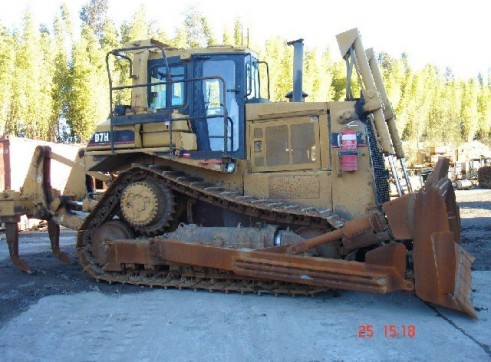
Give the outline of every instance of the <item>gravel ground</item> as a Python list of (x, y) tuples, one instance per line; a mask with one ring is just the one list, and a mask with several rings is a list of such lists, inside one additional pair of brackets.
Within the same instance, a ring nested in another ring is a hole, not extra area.
[(464, 248), (476, 257), (476, 261), (473, 265), (473, 270), (491, 270), (491, 189), (474, 189), (472, 190), (464, 190), (456, 192), (457, 200), (460, 207), (461, 217), (461, 242)]
[[(489, 308), (491, 304), (491, 231), (491, 190), (456, 191), (462, 218), (462, 245), (476, 257), (473, 269), (473, 303), (479, 314), (478, 320), (474, 321), (459, 313), (429, 306), (413, 296), (400, 293), (373, 295), (351, 292), (330, 292), (310, 298), (299, 297), (295, 298), (152, 289), (134, 286), (97, 283), (83, 272), (75, 259), (75, 232), (64, 230), (61, 239), (62, 248), (75, 261), (70, 265), (64, 265), (51, 255), (46, 231), (21, 233), (20, 253), (35, 271), (30, 275), (20, 272), (10, 262), (4, 235), (0, 235), (0, 351), (1, 361), (42, 361), (151, 360), (155, 361), (166, 360), (286, 360), (291, 361), (362, 360), (491, 360), (491, 323)], [(373, 325), (374, 337), (361, 338), (358, 331), (366, 325)], [(399, 329), (398, 338), (385, 337), (384, 328), (393, 324)], [(412, 325), (416, 328), (416, 336), (404, 338), (402, 329)]]

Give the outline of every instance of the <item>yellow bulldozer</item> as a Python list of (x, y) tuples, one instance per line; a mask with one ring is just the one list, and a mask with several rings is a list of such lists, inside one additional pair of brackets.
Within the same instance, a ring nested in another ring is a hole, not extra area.
[[(78, 230), (77, 252), (82, 268), (97, 280), (151, 286), (244, 292), (310, 295), (333, 288), (384, 294), (399, 290), (414, 293), (422, 300), (477, 316), (470, 299), (472, 257), (459, 246), (460, 218), (452, 186), (447, 177), (448, 164), (442, 159), (419, 193), (411, 190), (393, 110), (388, 100), (373, 51), (364, 49), (357, 28), (337, 35), (340, 51), (347, 64), (347, 94), (344, 102), (306, 102), (302, 88), (303, 38), (289, 43), (294, 47), (293, 88), (287, 103), (269, 101), (269, 68), (251, 49), (236, 47), (209, 47), (201, 49), (177, 49), (152, 40), (134, 42), (107, 54), (111, 111), (107, 121), (99, 125), (75, 162), (53, 153), (46, 145), (37, 147), (21, 192), (5, 190), (0, 197), (0, 221), (4, 223), (11, 259), (22, 271), (31, 272), (30, 266), (19, 256), (18, 218), (23, 215), (47, 220), (53, 254), (66, 263), (71, 261), (59, 248), (60, 225)], [(73, 168), (66, 189), (62, 192), (51, 188), (50, 161), (54, 159)], [(112, 62), (127, 62), (130, 83), (113, 84)], [(358, 99), (351, 94), (352, 75), (357, 74), (363, 91)], [(389, 180), (397, 184), (398, 198), (389, 198)], [(131, 101), (122, 102), (124, 93), (131, 93)]]

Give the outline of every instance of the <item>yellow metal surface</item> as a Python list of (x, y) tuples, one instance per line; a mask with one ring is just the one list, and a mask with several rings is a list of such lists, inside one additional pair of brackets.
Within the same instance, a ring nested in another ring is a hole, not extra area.
[[(170, 132), (148, 132), (142, 134), (144, 148), (161, 147), (167, 147), (167, 151), (170, 144)], [(174, 147), (181, 148), (187, 150), (196, 150), (197, 148), (196, 136), (194, 133), (176, 132), (178, 131), (172, 133), (172, 142)]]
[(313, 102), (309, 103), (303, 102), (277, 102), (273, 103), (253, 104), (246, 104), (246, 120), (250, 121), (269, 120), (288, 117), (313, 116), (321, 114), (326, 114), (327, 110), (327, 103), (323, 102)]
[(315, 116), (309, 116), (277, 119), (270, 121), (262, 121), (250, 124), (252, 138), (249, 149), (251, 157), (252, 172), (307, 169), (305, 170), (319, 169), (321, 162), (319, 134), (319, 117)]
[(248, 154), (252, 172), (284, 171), (299, 170), (317, 170), (329, 164), (324, 150), (328, 141), (327, 130), (327, 103), (268, 103), (266, 104), (251, 104), (246, 106), (248, 145)]
[[(133, 78), (133, 85), (144, 84), (148, 82), (146, 75), (148, 74), (148, 70), (149, 50), (141, 50), (134, 54), (133, 61), (133, 74), (137, 75)], [(135, 107), (148, 107), (148, 95), (146, 87), (137, 87), (132, 90), (131, 104), (132, 108)]]
[(259, 197), (281, 201), (328, 209), (332, 209), (331, 178), (328, 171), (291, 171), (289, 172), (259, 173), (252, 173), (244, 175), (244, 193), (254, 195)]
[[(376, 207), (376, 203), (374, 193), (375, 188), (373, 174), (373, 169), (371, 165), (369, 147), (358, 147), (358, 154), (357, 158), (358, 170), (354, 172), (342, 172), (340, 165), (339, 148), (330, 146), (329, 151), (331, 152), (332, 168), (332, 181), (334, 211), (342, 215), (349, 215), (352, 217), (360, 217), (365, 215)], [(366, 126), (361, 122), (355, 119), (355, 115), (352, 111), (354, 108), (354, 102), (333, 102), (329, 104), (331, 119), (331, 132), (338, 133), (347, 127), (355, 131), (366, 133)]]
[[(141, 128), (142, 146), (145, 147), (157, 147), (170, 146), (170, 127), (169, 123), (162, 122), (160, 123), (143, 124)], [(187, 150), (197, 150), (196, 134), (191, 133), (191, 128), (188, 120), (174, 120), (172, 124), (172, 141), (175, 147)]]

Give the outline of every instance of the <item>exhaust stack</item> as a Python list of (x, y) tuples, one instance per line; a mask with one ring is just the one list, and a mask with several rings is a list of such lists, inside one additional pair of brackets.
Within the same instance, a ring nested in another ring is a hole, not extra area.
[(303, 39), (300, 39), (288, 42), (287, 41), (287, 45), (292, 45), (294, 48), (293, 74), (293, 91), (288, 93), (286, 96), (291, 102), (303, 102), (308, 95), (304, 93), (302, 88), (303, 84)]

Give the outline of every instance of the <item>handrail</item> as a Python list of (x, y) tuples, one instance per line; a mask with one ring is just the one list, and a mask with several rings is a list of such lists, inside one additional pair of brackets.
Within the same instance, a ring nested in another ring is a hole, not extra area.
[[(257, 64), (263, 64), (266, 66), (267, 80), (267, 87), (268, 95), (267, 99), (270, 100), (270, 81), (269, 64), (265, 61), (257, 61)], [(261, 86), (261, 79), (259, 76), (259, 82), (258, 86), (259, 88), (259, 92), (260, 94)]]
[[(128, 60), (130, 64), (130, 78), (133, 78), (132, 70), (133, 64), (132, 60), (126, 55), (120, 53), (124, 52), (148, 49), (158, 49), (161, 51), (164, 62), (166, 69), (166, 80), (168, 83), (166, 87), (166, 98), (167, 104), (170, 104), (171, 98), (170, 88), (172, 80), (165, 50), (163, 46), (156, 44), (151, 45), (138, 46), (132, 47), (115, 49), (110, 51), (106, 54), (106, 65), (108, 74), (110, 91), (109, 93), (110, 101), (110, 120), (111, 142), (111, 152), (114, 153), (113, 127), (112, 117), (114, 117), (113, 108), (113, 91), (114, 89), (111, 74), (109, 62), (109, 56), (111, 55)], [(171, 145), (172, 147), (172, 133), (170, 136)]]
[[(112, 136), (114, 131), (113, 117), (115, 116), (113, 106), (113, 93), (114, 91), (159, 85), (166, 85), (166, 105), (164, 110), (172, 111), (172, 85), (175, 83), (192, 83), (200, 81), (215, 79), (219, 81), (221, 90), (220, 106), (223, 110), (223, 114), (208, 116), (189, 116), (189, 120), (200, 119), (205, 119), (223, 117), (224, 123), (224, 153), (226, 157), (228, 150), (228, 134), (229, 122), (232, 130), (231, 137), (231, 149), (233, 152), (233, 123), (228, 114), (228, 110), (226, 104), (226, 99), (227, 91), (225, 79), (219, 75), (178, 80), (173, 81), (165, 50), (162, 46), (156, 45), (147, 45), (127, 48), (114, 49), (106, 54), (106, 63), (108, 75), (110, 92), (110, 112), (111, 152), (114, 153), (114, 137)], [(130, 78), (133, 78), (132, 70), (133, 62), (131, 58), (120, 52), (140, 50), (143, 49), (159, 49), (162, 53), (166, 70), (166, 77), (165, 81), (141, 83), (143, 84), (113, 86), (113, 81), (111, 76), (111, 72), (109, 64), (109, 57), (112, 55), (127, 60), (130, 64)], [(172, 117), (169, 121), (169, 138), (170, 144), (169, 151), (172, 155), (173, 149)], [(188, 100), (187, 103), (178, 108), (182, 109), (188, 107)]]

